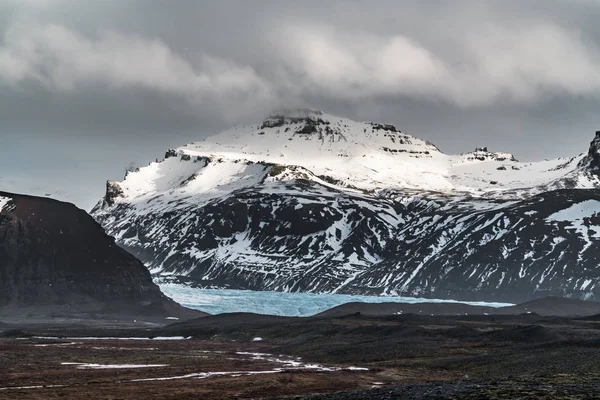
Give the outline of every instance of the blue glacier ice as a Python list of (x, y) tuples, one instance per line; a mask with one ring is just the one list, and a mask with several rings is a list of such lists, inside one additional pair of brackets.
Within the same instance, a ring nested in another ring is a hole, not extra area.
[[(172, 283), (159, 283), (161, 290), (167, 295), (184, 306), (214, 314), (237, 312), (246, 312), (285, 316), (310, 316), (344, 303), (353, 302), (366, 302), (370, 303), (397, 302), (415, 303), (426, 302), (457, 302), (452, 300), (441, 300), (406, 297), (390, 297), (335, 294), (293, 293), (277, 292), (265, 292), (242, 290), (210, 289), (200, 289)], [(460, 302), (466, 304), (499, 307), (513, 305), (508, 303)]]

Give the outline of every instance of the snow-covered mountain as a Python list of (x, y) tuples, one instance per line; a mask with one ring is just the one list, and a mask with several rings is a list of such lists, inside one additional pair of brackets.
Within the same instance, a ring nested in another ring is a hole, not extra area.
[(519, 301), (552, 294), (585, 297), (600, 295), (599, 255), (600, 223), (600, 133), (596, 135), (587, 154), (533, 163), (519, 163), (511, 154), (492, 152), (483, 147), (461, 155), (444, 155), (435, 145), (405, 133), (390, 125), (357, 122), (316, 111), (301, 110), (271, 116), (256, 126), (238, 126), (205, 140), (167, 151), (164, 159), (129, 173), (122, 182), (107, 182), (107, 194), (91, 213), (121, 244), (143, 260), (154, 275), (204, 286), (264, 290), (391, 294), (471, 300)]

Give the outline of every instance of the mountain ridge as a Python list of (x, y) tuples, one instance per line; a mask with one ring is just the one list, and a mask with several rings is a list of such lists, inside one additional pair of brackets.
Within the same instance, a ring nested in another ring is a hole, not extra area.
[[(107, 194), (91, 213), (117, 239), (118, 243), (142, 258), (155, 276), (189, 282), (203, 286), (266, 290), (334, 292), (454, 298), (465, 300), (522, 301), (549, 295), (595, 298), (597, 282), (595, 249), (597, 221), (595, 212), (582, 219), (565, 220), (549, 217), (582, 203), (597, 201), (599, 182), (594, 163), (600, 144), (598, 136), (592, 141), (587, 155), (520, 164), (511, 153), (493, 153), (484, 148), (460, 155), (444, 155), (432, 144), (407, 134), (391, 125), (350, 121), (321, 112), (308, 111), (290, 116), (277, 114), (256, 125), (236, 127), (215, 136), (168, 151), (164, 159), (127, 174), (123, 182), (109, 182)], [(581, 264), (582, 274), (573, 272), (573, 264)], [(555, 244), (553, 237), (564, 239)]]

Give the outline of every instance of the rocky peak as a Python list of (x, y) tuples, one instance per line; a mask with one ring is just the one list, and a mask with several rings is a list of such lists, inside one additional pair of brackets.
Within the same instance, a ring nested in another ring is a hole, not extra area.
[(396, 132), (401, 133), (401, 131), (397, 129), (396, 128), (394, 125), (388, 124), (383, 124), (371, 122), (370, 125), (372, 125), (374, 131), (375, 130), (379, 130), (391, 132)]
[(518, 161), (513, 155), (509, 153), (497, 152), (490, 152), (487, 147), (477, 147), (474, 151), (464, 154), (463, 153), (463, 158), (468, 161), (476, 161), (474, 160), (482, 161), (486, 161), (490, 160), (495, 161)]
[(594, 139), (591, 141), (588, 153), (579, 163), (578, 166), (589, 170), (596, 173), (600, 172), (600, 131), (596, 131)]
[(261, 126), (261, 129), (282, 127), (285, 125), (298, 124), (302, 124), (305, 126), (300, 129), (304, 129), (308, 132), (298, 132), (301, 133), (311, 133), (316, 131), (316, 126), (321, 125), (329, 125), (330, 122), (324, 119), (322, 111), (306, 109), (296, 109), (292, 110), (287, 110), (271, 114), (268, 118), (264, 120)]
[(165, 153), (164, 159), (165, 157), (165, 159), (173, 157), (177, 157), (178, 155), (178, 151), (174, 149), (168, 149)]
[(309, 140), (315, 139), (321, 142), (333, 142), (348, 141), (344, 131), (348, 129), (348, 124), (342, 125), (342, 121), (320, 111), (304, 109), (298, 109), (271, 114), (259, 127), (258, 135), (263, 135), (267, 133), (273, 133), (277, 134), (284, 133), (290, 136), (288, 140), (300, 139)]
[(123, 191), (121, 187), (117, 182), (110, 180), (109, 179), (106, 183), (106, 192), (104, 200), (107, 205), (111, 206), (115, 203), (115, 199), (119, 197), (123, 196)]

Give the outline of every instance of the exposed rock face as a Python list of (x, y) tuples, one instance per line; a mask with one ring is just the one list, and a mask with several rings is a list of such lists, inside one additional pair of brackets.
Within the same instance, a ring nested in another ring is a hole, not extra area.
[(0, 249), (0, 307), (28, 307), (51, 308), (62, 307), (71, 311), (92, 312), (112, 311), (136, 314), (146, 312), (181, 313), (185, 310), (164, 295), (152, 281), (149, 273), (143, 264), (132, 255), (115, 244), (114, 240), (84, 211), (71, 204), (43, 198), (0, 192)]
[(166, 159), (172, 157), (177, 157), (178, 154), (176, 150), (174, 149), (170, 149), (166, 151), (164, 158)]
[(481, 148), (477, 148), (472, 152), (468, 153), (464, 155), (465, 160), (474, 161), (472, 160), (485, 161), (491, 160), (496, 161), (511, 161), (515, 162), (517, 161), (513, 155), (509, 153), (493, 152), (488, 151), (488, 147), (483, 147)]
[(117, 182), (109, 180), (108, 180), (106, 184), (106, 191), (105, 200), (106, 204), (110, 206), (114, 204), (116, 198), (123, 195), (123, 191), (122, 189)]
[(590, 145), (587, 156), (580, 161), (579, 166), (587, 169), (591, 172), (597, 173), (600, 172), (600, 131), (596, 131), (595, 136)]

